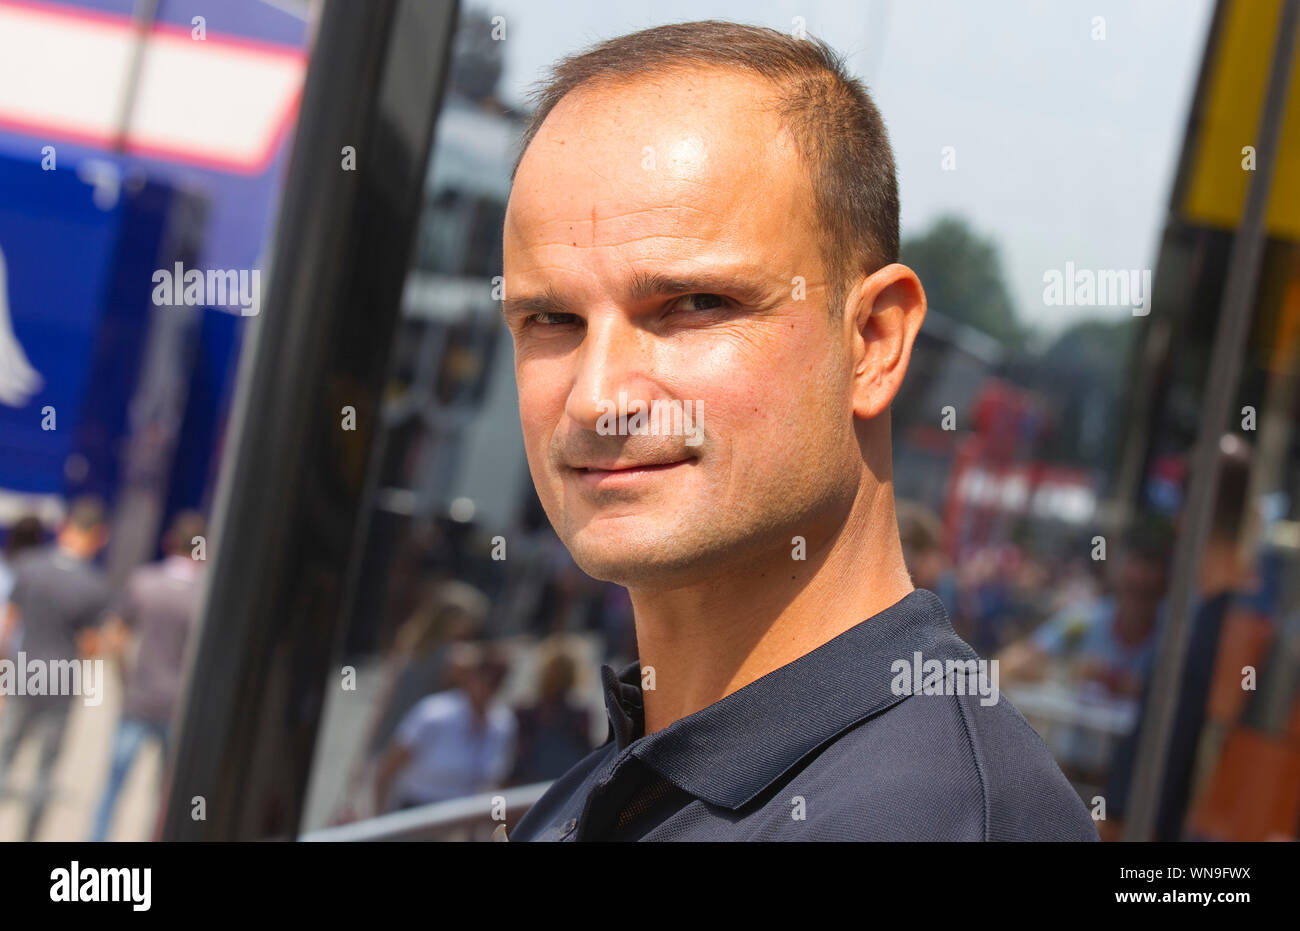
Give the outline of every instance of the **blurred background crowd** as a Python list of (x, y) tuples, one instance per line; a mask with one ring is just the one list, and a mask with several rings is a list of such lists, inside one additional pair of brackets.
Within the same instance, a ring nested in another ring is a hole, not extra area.
[[(895, 483), (905, 555), (915, 583), (941, 597), (958, 634), (1000, 666), (1000, 687), (1047, 743), (1109, 840), (1123, 836), (1149, 721), (1173, 585), (1193, 593), (1154, 817), (1156, 839), (1297, 840), (1300, 825), (1300, 198), (1300, 68), (1285, 104), (1259, 274), (1227, 431), (1218, 431), (1212, 514), (1195, 578), (1174, 578), (1232, 246), (1244, 230), (1242, 148), (1255, 140), (1281, 0), (1154, 2), (1098, 22), (1091, 6), (1005, 1), (994, 14), (953, 3), (616, 3), (553, 17), (520, 2), (458, 6), (442, 97), (413, 103), (437, 114), (405, 275), (373, 427), (336, 450), (341, 472), (366, 476), (362, 511), (332, 592), (285, 622), (297, 637), (261, 668), (278, 704), (241, 678), (221, 740), (231, 760), (278, 754), (288, 760), (275, 786), (231, 778), (263, 807), (229, 829), (240, 836), (303, 836), (396, 813), (425, 818), (421, 836), (487, 837), (487, 809), (457, 813), (455, 801), (510, 789), (513, 813), (607, 736), (598, 669), (637, 659), (627, 592), (582, 574), (550, 528), (532, 489), (521, 445), (510, 344), (493, 292), (512, 159), (528, 106), (524, 92), (548, 63), (601, 37), (676, 19), (730, 18), (790, 30), (793, 17), (843, 50), (883, 110), (900, 164), (905, 262), (919, 271), (930, 305), (893, 418)], [(51, 81), (0, 80), (0, 658), (102, 658), (110, 675), (103, 704), (0, 694), (0, 840), (163, 837), (172, 776), (186, 765), (182, 728), (216, 727), (218, 699), (189, 685), (241, 639), (237, 620), (208, 609), (207, 567), (248, 545), (225, 534), (221, 474), (262, 397), (239, 398), (239, 367), (260, 321), (223, 306), (159, 306), (150, 301), (152, 269), (266, 267), (310, 67), (326, 67), (316, 30), (328, 4), (306, 0), (0, 1), (0, 63), (41, 42)], [(1155, 270), (1150, 306), (1059, 306), (1044, 299), (1045, 272), (1075, 266)], [(292, 571), (270, 564), (248, 587), (299, 585)], [(980, 44), (964, 38), (990, 15), (1005, 27)], [(329, 650), (328, 671), (307, 665), (313, 649)]]

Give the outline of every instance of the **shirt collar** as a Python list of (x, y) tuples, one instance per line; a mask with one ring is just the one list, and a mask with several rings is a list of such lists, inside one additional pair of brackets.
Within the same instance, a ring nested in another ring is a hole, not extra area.
[(918, 650), (924, 659), (973, 659), (976, 654), (953, 630), (938, 596), (918, 588), (884, 611), (864, 621), (803, 656), (656, 733), (644, 737), (644, 714), (639, 663), (633, 662), (616, 674), (608, 664), (601, 671), (606, 708), (614, 741), (620, 751), (632, 744), (632, 753), (674, 785), (707, 803), (731, 809), (743, 806), (807, 756), (850, 727), (906, 698), (890, 688), (896, 674), (890, 667), (901, 659), (910, 663)]

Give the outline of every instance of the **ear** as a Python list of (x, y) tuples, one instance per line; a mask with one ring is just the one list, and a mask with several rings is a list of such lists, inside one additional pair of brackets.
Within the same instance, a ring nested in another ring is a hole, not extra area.
[(895, 263), (886, 266), (861, 280), (851, 293), (846, 305), (845, 324), (853, 329), (849, 335), (854, 352), (853, 407), (855, 416), (865, 419), (874, 418), (885, 412), (898, 392), (907, 368), (915, 338), (922, 324), (926, 310), (925, 295), (917, 274), (906, 266)]

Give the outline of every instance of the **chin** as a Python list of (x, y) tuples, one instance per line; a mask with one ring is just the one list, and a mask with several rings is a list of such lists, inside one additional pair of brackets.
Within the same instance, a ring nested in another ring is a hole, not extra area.
[(584, 540), (581, 533), (577, 540), (565, 541), (574, 561), (585, 573), (593, 578), (626, 586), (648, 575), (655, 575), (662, 571), (658, 565), (665, 555), (662, 547), (636, 545), (626, 541), (598, 541)]
[(687, 584), (700, 575), (706, 575), (715, 562), (703, 541), (692, 541), (678, 528), (647, 530), (628, 526), (621, 531), (610, 527), (601, 533), (594, 534), (587, 527), (563, 541), (577, 565), (590, 577), (626, 587)]

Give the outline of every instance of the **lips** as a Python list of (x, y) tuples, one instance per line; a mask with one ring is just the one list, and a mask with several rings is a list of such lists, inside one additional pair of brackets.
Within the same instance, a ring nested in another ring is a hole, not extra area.
[(636, 483), (655, 479), (659, 475), (690, 464), (694, 461), (689, 457), (684, 459), (649, 463), (613, 463), (594, 465), (570, 466), (569, 471), (576, 480), (589, 487), (621, 487)]
[(683, 459), (636, 463), (632, 462), (619, 462), (595, 463), (569, 466), (576, 471), (583, 472), (608, 472), (612, 473), (663, 468), (679, 464), (688, 460)]

